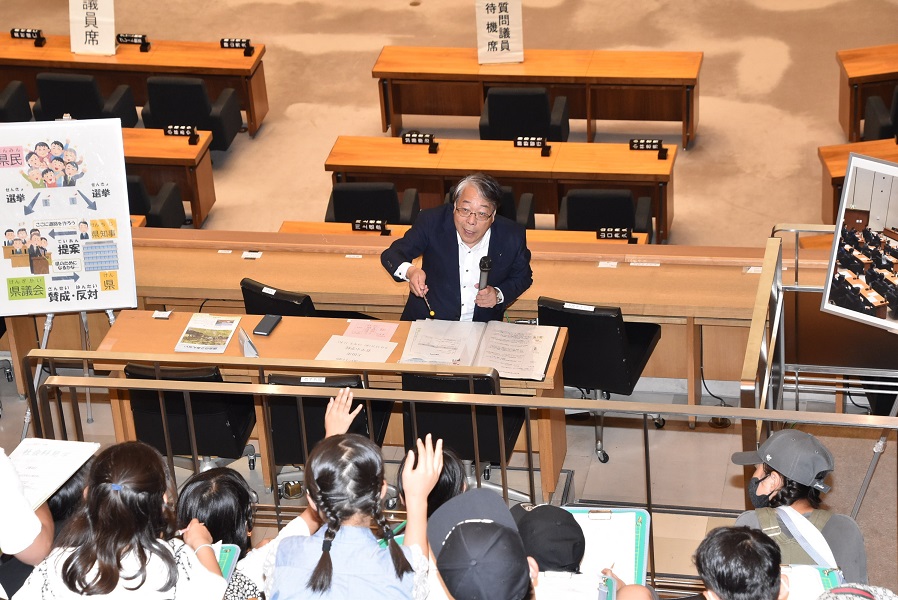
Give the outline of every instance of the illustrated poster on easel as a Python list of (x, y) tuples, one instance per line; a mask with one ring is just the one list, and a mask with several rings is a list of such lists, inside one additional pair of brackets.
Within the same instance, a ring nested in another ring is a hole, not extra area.
[(0, 315), (52, 314), (136, 307), (136, 288), (121, 126), (117, 119), (3, 124), (0, 128), (0, 182), (4, 196), (0, 208), (0, 231), (4, 232), (0, 277), (5, 290), (0, 293)]

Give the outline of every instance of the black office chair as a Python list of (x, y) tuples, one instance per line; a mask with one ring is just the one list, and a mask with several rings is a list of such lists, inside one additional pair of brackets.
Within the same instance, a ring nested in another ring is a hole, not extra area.
[(544, 88), (534, 87), (521, 88), (505, 87), (493, 87), (488, 90), (483, 107), (479, 127), (481, 140), (512, 140), (520, 136), (542, 137), (549, 141), (564, 142), (568, 140), (570, 128), (567, 97), (557, 96), (550, 110), (548, 91)]
[(120, 118), (122, 127), (133, 127), (138, 123), (138, 118), (133, 95), (128, 85), (119, 85), (107, 99), (102, 97), (97, 80), (91, 75), (60, 73), (39, 73), (36, 78), (39, 99), (34, 103), (33, 110), (35, 121), (50, 121), (60, 119), (67, 113), (74, 119)]
[(210, 100), (205, 83), (201, 78), (155, 76), (147, 78), (148, 100), (141, 113), (145, 128), (162, 129), (169, 125), (179, 125), (194, 126), (198, 129), (212, 131), (212, 140), (210, 146), (212, 150), (227, 150), (243, 125), (239, 97), (233, 88), (224, 88), (213, 104)]
[[(602, 399), (609, 399), (611, 394), (631, 395), (661, 335), (661, 328), (659, 324), (634, 322), (624, 323), (620, 308), (594, 307), (584, 308), (583, 304), (572, 304), (546, 297), (539, 297), (538, 302), (538, 320), (540, 325), (550, 325), (568, 328), (568, 341), (563, 360), (563, 377), (565, 385), (579, 388), (583, 398), (596, 398), (595, 392), (600, 391)], [(591, 410), (595, 419), (596, 456), (603, 464), (610, 459), (604, 448), (602, 439), (604, 414)], [(660, 416), (655, 416), (655, 426), (661, 428), (665, 422)]]
[[(497, 212), (501, 215), (517, 223), (526, 229), (535, 229), (535, 212), (534, 195), (528, 192), (522, 193), (519, 199), (516, 203), (512, 186), (501, 186), (502, 194)], [(444, 203), (451, 203), (451, 193), (447, 193), (444, 199)]]
[(180, 228), (186, 220), (186, 216), (179, 189), (176, 183), (170, 181), (163, 183), (156, 195), (149, 194), (141, 176), (127, 175), (127, 185), (130, 215), (146, 215), (147, 227), (172, 228)]
[[(202, 457), (201, 470), (223, 465), (245, 456), (249, 457), (250, 469), (254, 467), (255, 448), (247, 444), (255, 423), (255, 412), (254, 401), (251, 395), (194, 393), (190, 395), (198, 456)], [(166, 445), (157, 391), (132, 390), (129, 395), (137, 438), (153, 446), (162, 453), (166, 454)], [(125, 376), (134, 379), (152, 379), (200, 382), (222, 382), (222, 377), (218, 367), (162, 367), (158, 378), (154, 366), (128, 363), (124, 369)], [(169, 432), (173, 454), (179, 456), (192, 456), (184, 398), (184, 394), (180, 392), (164, 392), (164, 396)], [(213, 455), (221, 460), (212, 460)]]
[(259, 315), (272, 314), (286, 316), (322, 317), (352, 319), (374, 319), (363, 313), (354, 311), (322, 310), (316, 309), (312, 300), (307, 294), (287, 291), (269, 286), (248, 278), (243, 278), (240, 283), (245, 305), (245, 313)]
[(394, 183), (380, 182), (354, 182), (352, 183), (338, 183), (334, 184), (325, 215), (325, 222), (334, 222), (351, 223), (356, 220), (382, 220), (394, 224), (413, 224), (420, 209), (419, 197), (416, 188), (405, 189), (401, 203)]
[(31, 121), (32, 117), (32, 113), (26, 89), (23, 82), (14, 80), (9, 82), (0, 94), (0, 122), (24, 122)]
[(883, 98), (879, 96), (872, 96), (867, 99), (865, 107), (865, 115), (863, 141), (892, 138), (898, 133), (898, 97), (898, 85), (893, 92), (891, 106), (887, 110)]
[(632, 192), (628, 190), (579, 189), (570, 191), (562, 198), (556, 225), (557, 230), (597, 231), (601, 228), (625, 228), (637, 233), (647, 233), (649, 243), (653, 238), (651, 203), (651, 197), (641, 197), (634, 203)]
[[(457, 405), (450, 406), (433, 403), (417, 403), (403, 405), (403, 422), (405, 450), (414, 449), (416, 439), (431, 433), (434, 439), (442, 439), (445, 446), (454, 450), (465, 465), (469, 488), (477, 487), (477, 483), (471, 406)], [(423, 375), (404, 373), (402, 377), (402, 391), (418, 391), (456, 393), (499, 394), (499, 377), (475, 377), (472, 382), (468, 376)], [(497, 413), (495, 407), (476, 407), (480, 467), (484, 474), (480, 487), (486, 487), (502, 493), (502, 486), (489, 481), (491, 469), (489, 464), (501, 464)], [(504, 407), (502, 413), (506, 463), (510, 459), (516, 442), (525, 421), (524, 409)], [(531, 502), (531, 497), (516, 490), (508, 489), (509, 499), (521, 502)]]
[[(277, 477), (280, 497), (296, 497), (302, 494), (302, 471), (300, 467), (305, 464), (308, 453), (321, 440), (325, 438), (324, 417), (328, 398), (296, 396), (292, 397), (272, 397), (269, 401), (270, 411), (271, 437), (275, 464), (280, 467), (291, 465), (298, 468), (282, 471)], [(394, 401), (372, 401), (370, 428), (366, 407), (357, 415), (348, 431), (369, 437), (380, 447), (383, 443)], [(307, 386), (342, 388), (363, 388), (360, 375), (342, 375), (322, 377), (309, 377), (272, 374), (267, 381), (274, 385)]]

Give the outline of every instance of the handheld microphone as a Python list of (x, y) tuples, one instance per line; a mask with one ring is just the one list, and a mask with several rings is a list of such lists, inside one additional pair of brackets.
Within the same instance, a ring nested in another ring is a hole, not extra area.
[(480, 259), (479, 265), (480, 271), (480, 277), (478, 290), (484, 290), (487, 286), (487, 281), (489, 273), (491, 269), (491, 257), (485, 256)]

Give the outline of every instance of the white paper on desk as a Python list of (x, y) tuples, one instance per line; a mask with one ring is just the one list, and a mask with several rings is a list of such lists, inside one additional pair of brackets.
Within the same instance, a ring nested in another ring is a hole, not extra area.
[(224, 353), (234, 333), (238, 327), (240, 317), (228, 316), (218, 316), (202, 313), (194, 313), (175, 347), (176, 352)]
[(372, 362), (385, 363), (397, 345), (395, 342), (383, 341), (332, 335), (317, 356), (316, 360), (363, 362)]
[(476, 353), (485, 323), (475, 322), (447, 321), (425, 319), (412, 322), (404, 348), (400, 363), (419, 363), (470, 366)]
[(9, 456), (23, 486), (24, 495), (30, 504), (35, 509), (43, 503), (77, 471), (96, 451), (100, 447), (100, 443), (33, 438), (25, 438)]
[(586, 542), (584, 556), (579, 569), (584, 573), (597, 574), (614, 564), (613, 572), (627, 584), (639, 582), (636, 571), (637, 560), (636, 521), (639, 515), (635, 512), (608, 512), (608, 519), (590, 519), (589, 512), (572, 512), (583, 530)]
[(371, 320), (359, 319), (350, 320), (348, 327), (343, 334), (344, 337), (360, 338), (386, 341), (390, 341), (393, 335), (398, 327), (398, 323), (394, 323)]

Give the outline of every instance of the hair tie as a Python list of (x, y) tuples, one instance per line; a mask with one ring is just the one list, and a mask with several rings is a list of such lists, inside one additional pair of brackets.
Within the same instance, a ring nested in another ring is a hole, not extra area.
[(117, 492), (122, 490), (122, 485), (117, 483), (111, 483), (110, 486), (113, 491), (117, 491)]
[(322, 552), (329, 552), (331, 548), (332, 542), (331, 540), (324, 540), (322, 544)]
[(384, 533), (384, 538), (389, 542), (393, 540), (394, 538), (394, 532), (391, 528), (387, 527), (386, 526)]

